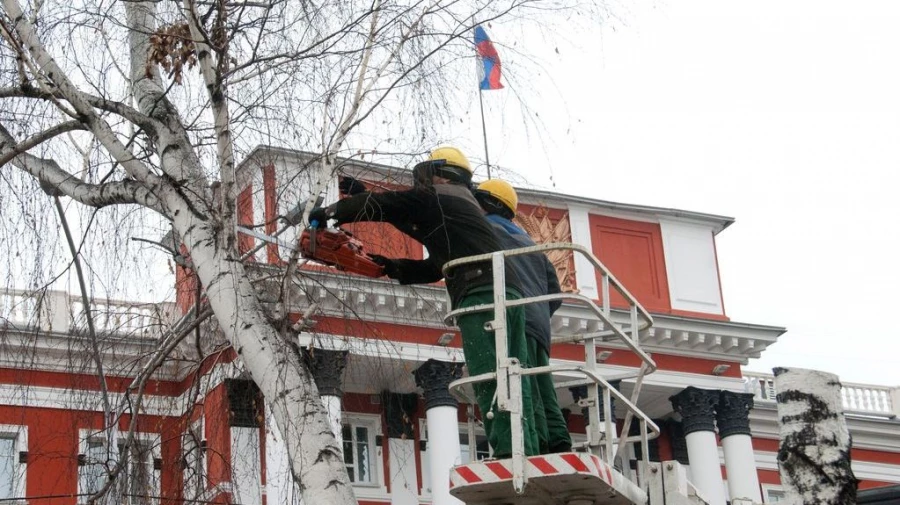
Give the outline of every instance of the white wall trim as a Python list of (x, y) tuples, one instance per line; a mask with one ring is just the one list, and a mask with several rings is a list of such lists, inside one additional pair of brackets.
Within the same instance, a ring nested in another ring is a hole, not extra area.
[[(592, 251), (591, 228), (589, 218), (589, 207), (575, 204), (568, 204), (568, 211), (572, 243), (583, 246)], [(594, 267), (582, 254), (574, 254), (576, 282), (577, 288), (580, 293), (592, 299), (597, 299), (599, 294)]]
[[(851, 466), (854, 474), (858, 479), (897, 483), (900, 483), (900, 472), (897, 465), (865, 461), (851, 460)], [(754, 451), (754, 457), (757, 470), (764, 470), (779, 471), (777, 460), (777, 453), (768, 451)], [(718, 448), (720, 460), (724, 467), (724, 453), (720, 445)]]
[[(13, 405), (23, 407), (61, 409), (79, 411), (99, 412), (103, 410), (100, 391), (93, 390), (12, 384), (0, 384), (0, 405)], [(188, 388), (178, 396), (171, 396), (144, 394), (142, 405), (142, 412), (147, 415), (172, 416), (179, 416), (183, 414), (183, 407), (193, 395), (193, 388)], [(229, 363), (218, 363), (207, 373), (202, 376), (202, 383), (195, 401), (201, 402), (207, 392), (223, 382), (227, 378), (237, 377), (240, 373), (240, 363), (236, 360)], [(124, 394), (119, 392), (109, 392), (110, 402), (114, 405), (120, 405)]]

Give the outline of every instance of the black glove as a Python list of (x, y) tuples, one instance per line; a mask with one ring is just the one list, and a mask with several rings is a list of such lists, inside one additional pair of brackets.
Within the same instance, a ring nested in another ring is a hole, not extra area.
[(368, 191), (364, 183), (350, 176), (342, 176), (339, 181), (339, 190), (340, 194), (350, 196)]
[(308, 221), (311, 226), (315, 226), (317, 228), (326, 228), (329, 215), (328, 209), (325, 207), (316, 207), (312, 209), (309, 215)]
[(399, 279), (400, 275), (400, 270), (399, 263), (395, 260), (379, 255), (374, 254), (369, 256), (375, 263), (383, 267), (385, 275), (392, 279)]

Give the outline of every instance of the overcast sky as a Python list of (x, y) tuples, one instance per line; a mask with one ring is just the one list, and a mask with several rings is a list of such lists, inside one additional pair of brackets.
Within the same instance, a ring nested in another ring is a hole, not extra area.
[[(718, 236), (717, 244), (727, 314), (735, 321), (784, 326), (790, 331), (746, 369), (770, 372), (773, 366), (800, 366), (838, 373), (843, 381), (899, 385), (900, 375), (895, 364), (900, 335), (892, 320), (900, 302), (898, 261), (900, 201), (896, 174), (900, 155), (900, 2), (742, 2), (685, 0), (612, 6), (619, 20), (598, 31), (569, 33), (572, 45), (548, 46), (539, 36), (524, 40), (496, 25), (489, 32), (498, 44), (512, 44), (503, 37), (515, 38), (516, 47), (499, 48), (508, 72), (509, 89), (486, 93), (492, 161), (512, 168), (535, 186), (603, 199), (685, 209), (735, 217), (737, 222)], [(522, 45), (548, 59), (544, 76), (525, 80), (514, 72)], [(544, 127), (524, 132), (515, 93), (545, 122)], [(479, 151), (481, 127), (473, 118), (471, 132), (460, 134), (459, 141)]]

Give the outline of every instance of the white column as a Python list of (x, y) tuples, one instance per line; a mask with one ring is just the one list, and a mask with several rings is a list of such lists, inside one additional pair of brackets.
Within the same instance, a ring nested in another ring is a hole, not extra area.
[(694, 485), (707, 497), (710, 505), (725, 505), (726, 501), (724, 490), (724, 484), (721, 473), (721, 467), (715, 435), (714, 431), (696, 431), (686, 435), (688, 453)]
[(718, 402), (719, 392), (689, 387), (670, 398), (674, 408), (682, 417), (693, 483), (709, 501), (709, 505), (726, 505), (725, 491), (715, 434), (715, 407)]
[[(460, 447), (458, 431), (457, 407), (439, 406), (426, 410), (426, 419), (429, 436), (428, 443), (429, 466), (431, 479), (432, 505), (462, 505), (461, 501), (450, 495), (449, 476), (452, 467), (460, 464)], [(470, 450), (475, 450), (473, 446)]]
[[(449, 481), (450, 469), (461, 463), (458, 418), (458, 403), (449, 393), (448, 384), (461, 376), (460, 364), (429, 360), (413, 372), (417, 383), (423, 390), (425, 395), (426, 421), (428, 434), (427, 447), (431, 484), (432, 505), (462, 505), (461, 501), (450, 495)], [(470, 451), (475, 451), (474, 441), (470, 441)]]
[(721, 391), (716, 411), (717, 424), (723, 449), (728, 479), (729, 494), (731, 499), (746, 499), (759, 504), (762, 500), (751, 435), (749, 417), (749, 412), (753, 405), (753, 393), (737, 393)]
[(749, 435), (738, 434), (721, 439), (728, 478), (729, 493), (732, 500), (737, 499), (748, 499), (755, 503), (761, 503), (762, 499), (751, 438)]

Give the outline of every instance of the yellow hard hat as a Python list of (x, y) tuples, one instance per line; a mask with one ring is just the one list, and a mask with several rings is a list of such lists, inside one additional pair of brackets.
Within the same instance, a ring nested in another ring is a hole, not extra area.
[(514, 215), (517, 209), (518, 199), (517, 194), (513, 187), (506, 181), (498, 179), (491, 179), (482, 183), (478, 186), (478, 190), (486, 192), (504, 204)]
[(448, 146), (446, 147), (440, 147), (432, 151), (429, 157), (429, 161), (444, 160), (446, 165), (463, 169), (471, 175), (473, 172), (469, 162), (463, 153), (457, 148)]

